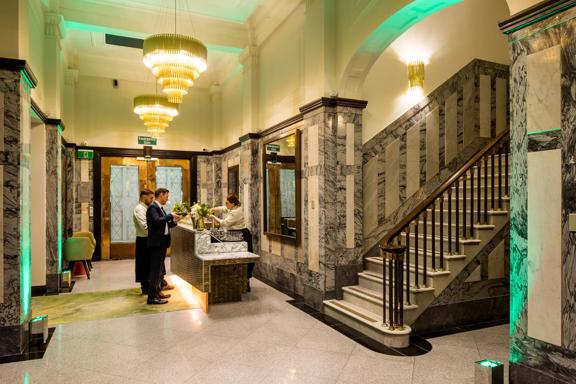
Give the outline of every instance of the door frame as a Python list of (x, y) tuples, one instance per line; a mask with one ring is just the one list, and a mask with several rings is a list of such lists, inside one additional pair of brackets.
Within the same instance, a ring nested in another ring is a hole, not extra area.
[[(143, 156), (143, 149), (116, 148), (100, 147), (77, 146), (76, 149), (89, 149), (94, 151), (93, 164), (93, 231), (97, 244), (94, 254), (94, 260), (101, 260), (101, 255), (101, 209), (101, 167), (102, 157), (138, 157)], [(174, 151), (170, 150), (152, 150), (152, 156), (161, 159), (185, 159), (190, 160), (190, 199), (193, 201), (197, 200), (197, 155), (207, 155), (204, 152)]]

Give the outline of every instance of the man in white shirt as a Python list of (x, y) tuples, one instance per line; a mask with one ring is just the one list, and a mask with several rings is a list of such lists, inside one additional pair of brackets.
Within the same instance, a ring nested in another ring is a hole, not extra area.
[(135, 276), (136, 282), (141, 284), (142, 294), (148, 294), (148, 283), (150, 271), (150, 259), (147, 248), (148, 226), (147, 228), (146, 214), (148, 207), (154, 200), (154, 192), (148, 189), (145, 189), (140, 192), (140, 203), (134, 208), (133, 219), (136, 234), (135, 257)]

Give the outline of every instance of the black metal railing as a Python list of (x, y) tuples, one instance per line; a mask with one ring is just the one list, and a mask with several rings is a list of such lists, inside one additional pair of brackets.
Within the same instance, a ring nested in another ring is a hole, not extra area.
[[(383, 318), (390, 329), (400, 329), (404, 327), (403, 319), (404, 303), (410, 305), (411, 295), (411, 274), (416, 288), (429, 286), (429, 264), (432, 271), (445, 270), (445, 248), (448, 255), (461, 254), (461, 240), (472, 239), (477, 235), (477, 225), (489, 224), (490, 211), (503, 210), (503, 198), (508, 195), (508, 173), (509, 129), (499, 134), (420, 204), (397, 225), (387, 233), (380, 242), (380, 253), (383, 259), (383, 300), (389, 303), (383, 307)], [(445, 225), (447, 225), (447, 237), (445, 237)]]

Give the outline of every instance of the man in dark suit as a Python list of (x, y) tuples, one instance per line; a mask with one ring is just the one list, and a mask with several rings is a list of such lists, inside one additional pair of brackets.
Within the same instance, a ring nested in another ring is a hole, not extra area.
[(154, 192), (155, 200), (148, 208), (146, 215), (148, 231), (148, 236), (147, 245), (150, 257), (150, 272), (147, 304), (166, 304), (170, 295), (161, 293), (161, 287), (162, 273), (167, 249), (170, 245), (170, 228), (176, 226), (181, 217), (175, 213), (167, 214), (163, 208), (169, 197), (169, 191), (164, 188), (159, 188)]

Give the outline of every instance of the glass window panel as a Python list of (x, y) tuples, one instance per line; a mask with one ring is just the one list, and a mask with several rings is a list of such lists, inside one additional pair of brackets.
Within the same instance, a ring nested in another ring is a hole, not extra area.
[(132, 218), (134, 208), (138, 204), (139, 194), (138, 166), (111, 165), (110, 188), (111, 218), (111, 243), (133, 242), (135, 238), (135, 231)]
[(169, 214), (173, 205), (182, 201), (182, 167), (174, 167), (160, 166), (156, 168), (156, 184), (157, 188), (163, 187), (169, 190), (169, 201), (165, 207), (165, 211)]
[(295, 192), (296, 187), (295, 184), (295, 170), (291, 169), (280, 169), (280, 190), (282, 191), (281, 196), (281, 214), (282, 218), (295, 218), (296, 214), (296, 209), (295, 205), (296, 201)]

